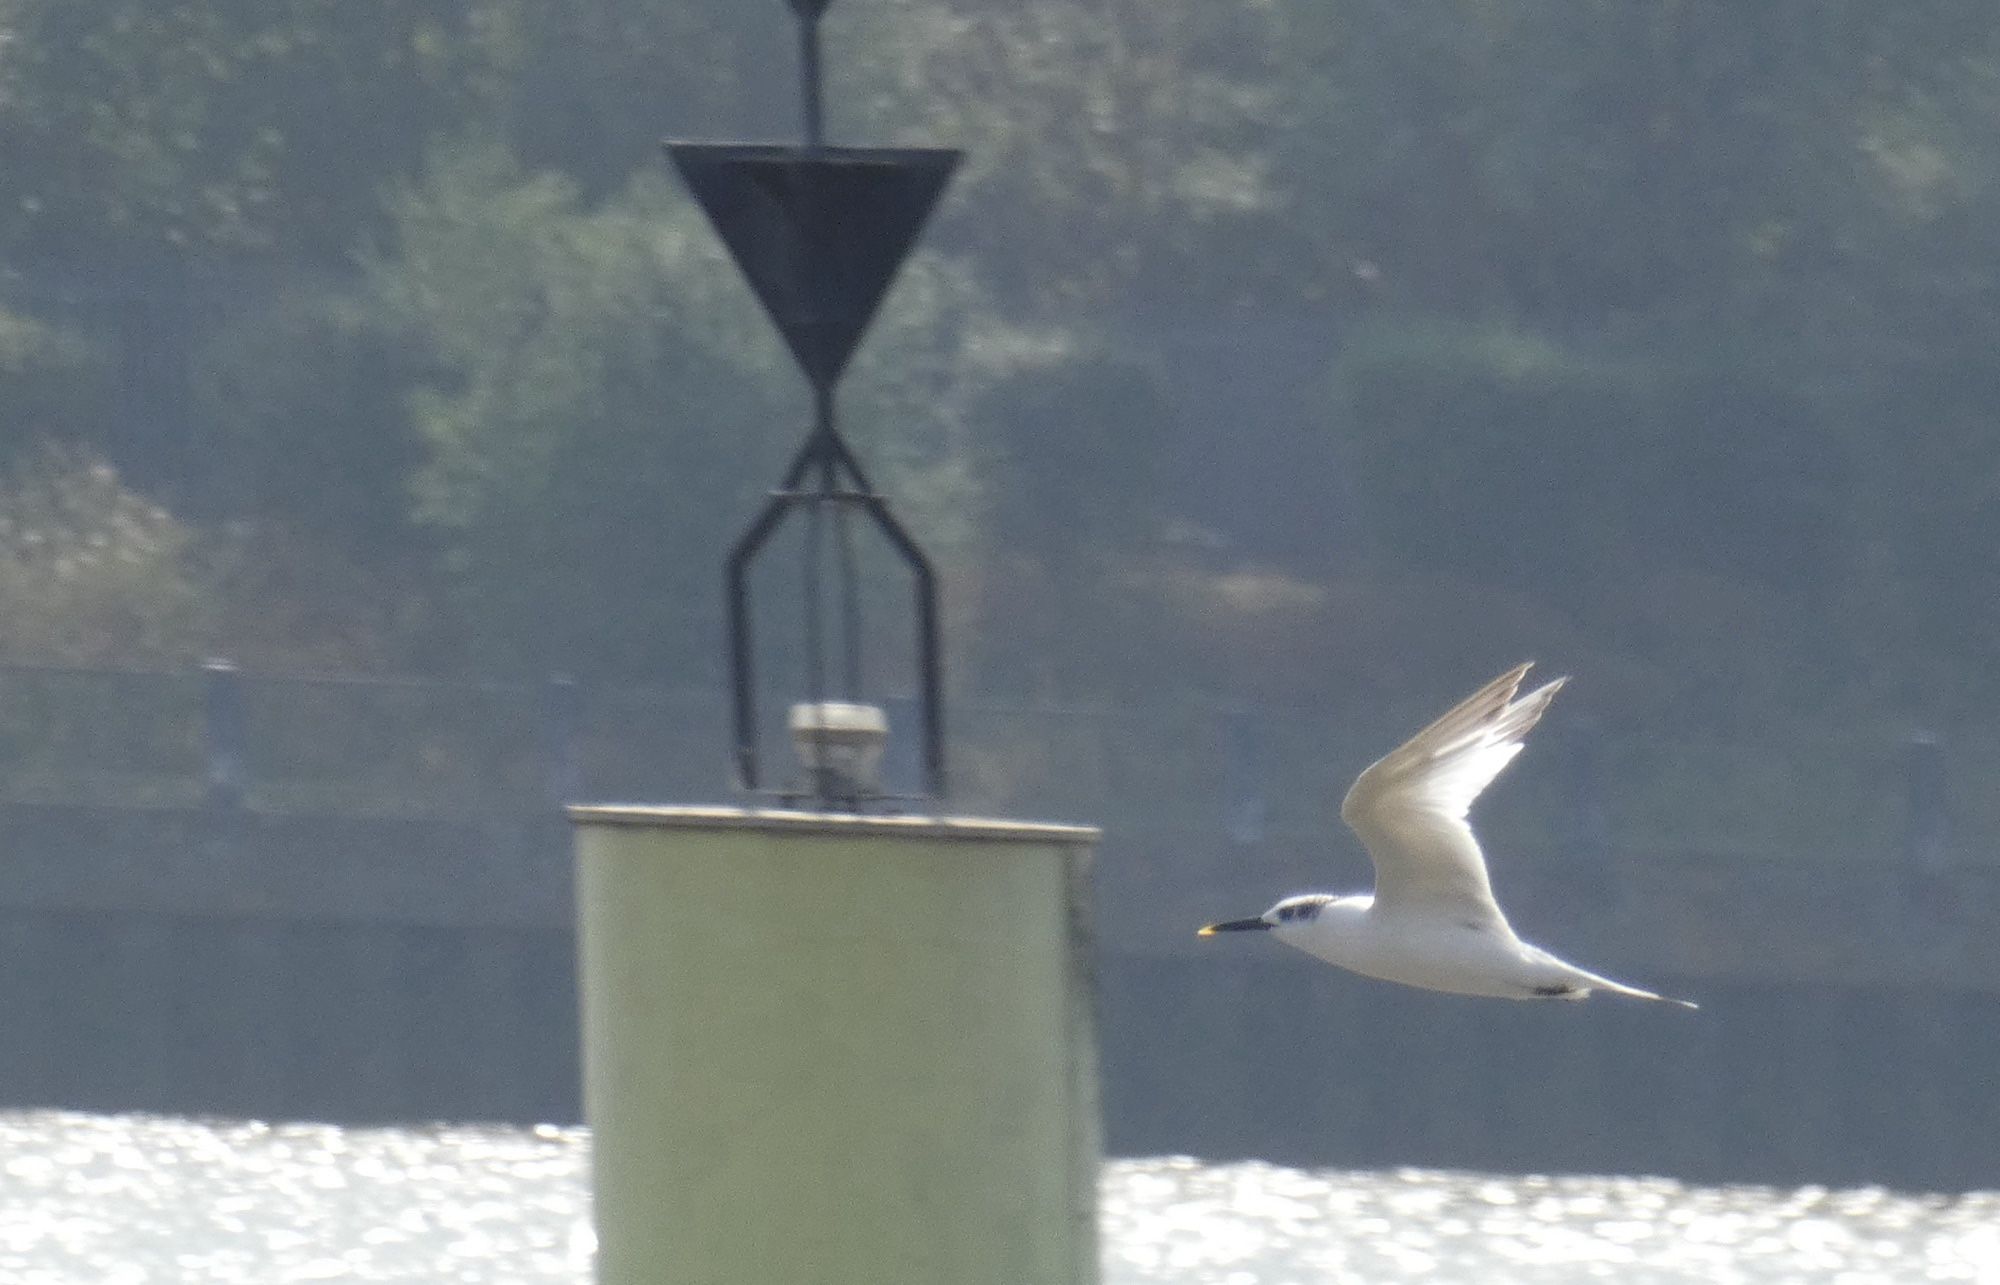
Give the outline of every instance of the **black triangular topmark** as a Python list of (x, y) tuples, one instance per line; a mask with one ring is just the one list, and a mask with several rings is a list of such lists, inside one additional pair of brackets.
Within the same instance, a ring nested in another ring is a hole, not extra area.
[(948, 150), (668, 143), (667, 152), (810, 379), (829, 388), (838, 379), (961, 156)]

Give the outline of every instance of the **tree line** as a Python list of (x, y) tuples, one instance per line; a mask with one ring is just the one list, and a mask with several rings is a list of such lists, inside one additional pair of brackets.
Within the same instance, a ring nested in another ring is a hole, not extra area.
[[(843, 388), (843, 418), (897, 506), (944, 563), (955, 683), (1032, 697), (1095, 702), (1161, 689), (1252, 701), (1424, 702), (1526, 649), (1589, 672), (1606, 708), (1711, 734), (1861, 721), (1983, 726), (2000, 667), (2000, 435), (1992, 431), (2000, 309), (1991, 256), (2000, 147), (2000, 11), (1964, 0), (1707, 5), (1445, 0), (1009, 0), (843, 0), (826, 20), (831, 138), (964, 147), (968, 161)], [(13, 660), (143, 664), (227, 650), (250, 664), (427, 672), (542, 672), (707, 684), (719, 673), (719, 559), (807, 423), (804, 391), (735, 271), (658, 156), (658, 137), (796, 138), (791, 16), (778, 0), (393, 0), (4, 0), (0, 18), (0, 651)], [(1323, 330), (1303, 415), (1198, 416), (1156, 335), (1248, 318), (1309, 318)], [(1300, 433), (1328, 443), (1329, 522), (1301, 513), (1282, 548), (1183, 504), (1203, 452), (1277, 453)]]

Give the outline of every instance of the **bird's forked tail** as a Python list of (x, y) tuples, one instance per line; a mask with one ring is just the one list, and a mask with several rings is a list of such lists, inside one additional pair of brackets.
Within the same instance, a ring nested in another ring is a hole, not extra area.
[(1680, 1006), (1690, 1010), (1698, 1010), (1699, 1006), (1695, 1001), (1667, 996), (1600, 977), (1592, 975), (1591, 984), (1593, 988), (1637, 999), (1671, 1004)]

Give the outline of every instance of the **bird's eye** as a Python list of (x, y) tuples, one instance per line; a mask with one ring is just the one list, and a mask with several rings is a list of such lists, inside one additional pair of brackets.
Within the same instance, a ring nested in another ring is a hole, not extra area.
[(1290, 906), (1286, 906), (1279, 909), (1279, 919), (1286, 921), (1293, 920), (1296, 916), (1296, 907)]

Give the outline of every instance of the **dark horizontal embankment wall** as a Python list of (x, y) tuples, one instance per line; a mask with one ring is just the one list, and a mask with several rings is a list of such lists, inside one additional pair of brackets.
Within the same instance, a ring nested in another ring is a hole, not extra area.
[[(1865, 1183), (1940, 1190), (2000, 1187), (2000, 1000), (1989, 994), (1706, 982), (1702, 1012), (1611, 1002), (1529, 1005), (1431, 996), (1347, 977), (1258, 943), (1200, 958), (1105, 954), (1100, 972), (1107, 1142), (1114, 1154), (1180, 1153), (1342, 1167), (1441, 1166), (1496, 1170), (1661, 1173), (1698, 1181)], [(579, 1110), (571, 936), (561, 929), (66, 909), (0, 910), (0, 1104), (365, 1122), (434, 1120), (575, 1121)]]

